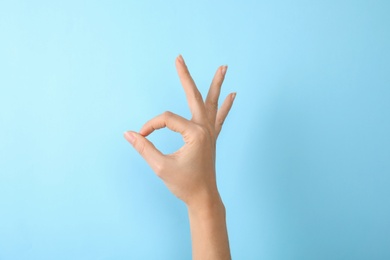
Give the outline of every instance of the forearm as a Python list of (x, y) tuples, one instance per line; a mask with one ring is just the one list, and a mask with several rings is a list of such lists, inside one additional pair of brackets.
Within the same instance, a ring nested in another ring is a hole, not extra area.
[(226, 260), (231, 259), (228, 238), (226, 223), (226, 213), (224, 205), (218, 194), (212, 198), (208, 198), (196, 205), (188, 205), (188, 211), (190, 224), (192, 243), (192, 250), (193, 260)]

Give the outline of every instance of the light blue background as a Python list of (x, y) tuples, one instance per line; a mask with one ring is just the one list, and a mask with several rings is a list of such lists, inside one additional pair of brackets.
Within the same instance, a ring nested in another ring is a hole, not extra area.
[[(147, 120), (167, 110), (190, 117), (184, 94), (175, 71), (174, 58), (182, 53), (201, 91), (205, 95), (216, 68), (224, 63), (230, 65), (221, 95), (237, 90), (237, 98), (219, 140), (217, 161), (219, 189), (226, 205), (232, 255), (237, 259), (390, 259), (390, 5), (388, 1), (107, 1), (34, 1), (0, 0), (0, 259), (191, 259), (189, 226), (185, 206), (170, 193), (142, 159), (123, 138), (123, 131), (131, 129), (138, 130)], [(150, 137), (164, 152), (172, 152), (182, 145), (181, 137), (162, 129)]]

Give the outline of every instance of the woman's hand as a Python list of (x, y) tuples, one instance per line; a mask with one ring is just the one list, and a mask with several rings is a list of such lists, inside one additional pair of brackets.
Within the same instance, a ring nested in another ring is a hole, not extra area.
[[(219, 67), (212, 82), (205, 103), (197, 88), (181, 56), (176, 59), (176, 66), (180, 80), (185, 91), (187, 99), (193, 118), (189, 120), (170, 112), (166, 112), (148, 121), (141, 129), (139, 133), (130, 131), (125, 133), (125, 137), (141, 155), (171, 191), (175, 195), (186, 203), (188, 209), (192, 239), (193, 259), (197, 260), (218, 259), (231, 259), (226, 225), (225, 208), (219, 195), (216, 183), (215, 163), (216, 155), (216, 141), (226, 117), (233, 103), (236, 93), (230, 93), (218, 111), (218, 99), (227, 68), (227, 66)], [(185, 143), (179, 150), (171, 154), (165, 155), (155, 148), (153, 144), (145, 138), (155, 130), (165, 127), (182, 134)]]
[[(182, 57), (180, 55), (176, 60), (176, 66), (179, 77), (186, 94), (187, 99), (192, 116), (192, 120), (188, 120), (180, 116), (170, 112), (166, 112), (152, 119), (145, 124), (138, 133), (132, 132), (126, 132), (125, 137), (148, 163), (157, 175), (161, 178), (172, 193), (182, 200), (189, 206), (197, 207), (198, 204), (211, 203), (215, 200), (219, 200), (219, 196), (216, 184), (215, 168), (216, 148), (216, 141), (224, 121), (233, 103), (235, 97), (235, 93), (229, 94), (218, 111), (218, 99), (227, 68), (227, 66), (222, 66), (218, 68), (212, 82), (205, 103), (192, 78)], [(185, 143), (179, 150), (171, 154), (165, 155), (155, 148), (153, 144), (145, 138), (154, 131), (166, 127), (181, 134)]]

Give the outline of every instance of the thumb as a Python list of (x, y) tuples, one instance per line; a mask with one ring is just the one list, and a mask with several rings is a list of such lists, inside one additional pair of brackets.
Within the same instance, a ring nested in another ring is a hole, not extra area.
[(132, 131), (128, 131), (124, 133), (124, 135), (125, 139), (132, 145), (145, 160), (150, 166), (154, 171), (156, 171), (161, 163), (164, 159), (164, 155), (148, 140), (143, 136), (139, 134)]

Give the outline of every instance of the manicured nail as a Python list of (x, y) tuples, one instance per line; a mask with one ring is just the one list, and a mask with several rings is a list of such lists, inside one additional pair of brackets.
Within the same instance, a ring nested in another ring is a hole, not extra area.
[(183, 64), (184, 64), (184, 60), (182, 56), (183, 55), (179, 55), (178, 57), (178, 61)]
[(134, 145), (135, 137), (134, 133), (133, 133), (129, 131), (128, 131), (124, 133), (124, 136), (128, 142), (129, 141), (132, 145), (133, 143)]
[(222, 66), (221, 70), (222, 76), (225, 76), (228, 66), (227, 65), (223, 65), (225, 66)]
[(233, 93), (232, 94), (232, 98), (231, 96), (233, 102), (235, 98), (237, 93), (235, 92)]

